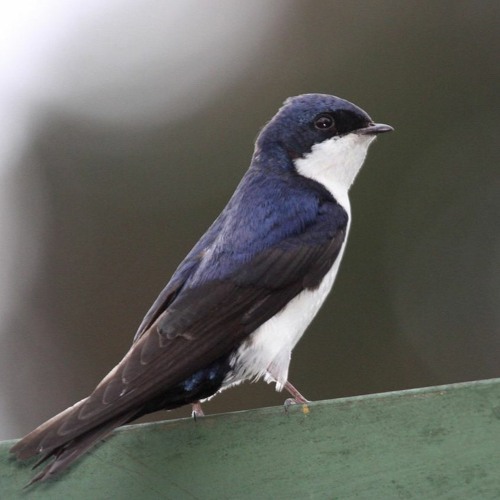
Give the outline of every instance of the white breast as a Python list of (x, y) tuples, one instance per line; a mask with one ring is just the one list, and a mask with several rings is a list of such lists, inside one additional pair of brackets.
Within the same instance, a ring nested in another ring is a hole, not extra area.
[(313, 146), (311, 152), (304, 157), (296, 160), (295, 165), (299, 174), (317, 181), (326, 187), (340, 205), (346, 209), (349, 204), (348, 191), (364, 162), (370, 144), (375, 139), (375, 135), (365, 135), (349, 134), (345, 136), (331, 138)]
[(264, 377), (267, 382), (276, 381), (276, 387), (279, 391), (287, 380), (292, 350), (297, 343), (325, 300), (333, 285), (344, 251), (351, 220), (348, 190), (362, 165), (373, 136), (359, 136), (354, 133), (343, 137), (336, 137), (315, 145), (307, 156), (295, 161), (295, 167), (299, 174), (317, 181), (327, 188), (339, 204), (346, 210), (348, 217), (345, 240), (337, 258), (317, 289), (311, 291), (306, 289), (293, 299), (278, 313), (258, 328), (238, 350), (231, 361), (234, 372), (225, 379), (222, 389), (246, 380)]
[(299, 340), (325, 300), (333, 285), (340, 263), (345, 245), (345, 240), (343, 246), (335, 262), (317, 289), (311, 291), (305, 290), (293, 299), (277, 314), (257, 329), (244, 344), (240, 347), (232, 361), (234, 372), (224, 381), (223, 388), (227, 387), (248, 379), (257, 379), (264, 377), (267, 382), (275, 381), (277, 390), (281, 390), (282, 386), (287, 380), (292, 350)]

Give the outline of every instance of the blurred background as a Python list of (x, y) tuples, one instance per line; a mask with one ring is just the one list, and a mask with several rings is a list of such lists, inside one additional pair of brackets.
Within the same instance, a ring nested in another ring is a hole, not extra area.
[[(309, 92), (331, 93), (355, 102), (377, 121), (394, 125), (396, 132), (379, 138), (351, 192), (354, 221), (347, 250), (332, 294), (294, 353), (289, 379), (311, 400), (332, 398), (500, 376), (500, 150), (498, 146), (500, 9), (499, 1), (309, 1), (131, 1), (22, 0), (0, 4), (0, 113), (2, 126), (0, 144), (0, 439), (17, 437), (88, 394), (128, 348), (139, 322), (182, 258), (222, 209), (249, 164), (257, 132), (288, 96)], [(205, 406), (210, 413), (281, 404), (287, 396), (260, 382), (228, 390)], [(189, 416), (188, 407), (158, 418)]]

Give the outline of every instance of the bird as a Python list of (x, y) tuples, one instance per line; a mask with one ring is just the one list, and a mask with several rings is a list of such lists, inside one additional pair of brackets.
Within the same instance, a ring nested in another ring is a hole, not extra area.
[(353, 103), (333, 95), (310, 93), (288, 98), (258, 135), (250, 165), (224, 209), (178, 267), (141, 322), (130, 348), (121, 361), (107, 374), (90, 395), (47, 421), (18, 441), (10, 450), (19, 460), (40, 457), (35, 466), (46, 465), (29, 483), (46, 480), (60, 473), (114, 429), (146, 414), (192, 404), (194, 416), (202, 416), (201, 402), (236, 384), (261, 379), (289, 392), (294, 402), (303, 403), (308, 400), (287, 380), (292, 351), (330, 292), (340, 265), (351, 223), (351, 213), (348, 192), (365, 159), (368, 148), (378, 134), (393, 131), (391, 126), (374, 122), (367, 113)]

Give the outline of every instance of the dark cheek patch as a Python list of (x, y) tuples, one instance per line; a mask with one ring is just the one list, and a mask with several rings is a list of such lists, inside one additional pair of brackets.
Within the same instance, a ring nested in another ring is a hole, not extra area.
[(340, 110), (334, 113), (336, 121), (338, 135), (343, 135), (358, 129), (366, 127), (371, 121), (370, 117), (367, 114), (356, 112), (349, 110)]

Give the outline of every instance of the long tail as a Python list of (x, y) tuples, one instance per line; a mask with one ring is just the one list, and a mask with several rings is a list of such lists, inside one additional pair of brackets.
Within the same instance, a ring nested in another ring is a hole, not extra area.
[(25, 460), (41, 454), (41, 457), (33, 468), (37, 467), (49, 460), (54, 458), (43, 470), (33, 477), (28, 486), (39, 481), (44, 481), (68, 468), (71, 464), (98, 442), (110, 433), (113, 429), (130, 421), (136, 416), (137, 410), (132, 411), (115, 417), (92, 428), (75, 437), (65, 440), (57, 431), (71, 413), (78, 411), (84, 400), (54, 417), (37, 428), (16, 443), (10, 450), (18, 459)]

